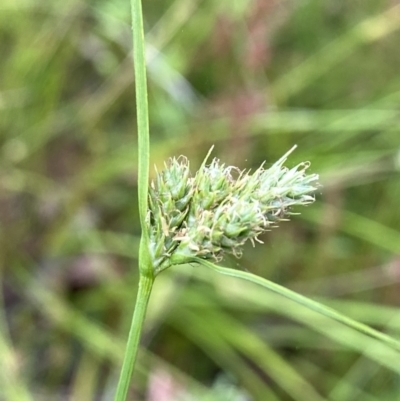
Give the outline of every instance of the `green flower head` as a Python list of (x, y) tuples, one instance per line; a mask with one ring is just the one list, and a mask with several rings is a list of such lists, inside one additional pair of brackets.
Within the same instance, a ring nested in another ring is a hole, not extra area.
[(288, 218), (292, 213), (292, 207), (299, 205), (308, 205), (315, 200), (313, 195), (319, 186), (317, 174), (306, 174), (310, 163), (302, 163), (290, 169), (283, 165), (295, 147), (288, 152), (267, 170), (262, 165), (253, 173), (230, 166), (226, 166), (216, 159), (206, 166), (206, 158), (196, 175), (191, 177), (188, 160), (184, 157), (170, 159), (161, 173), (157, 173), (156, 179), (150, 185), (149, 213), (148, 220), (150, 236), (150, 244), (154, 266), (156, 272), (163, 270), (178, 260), (181, 262), (194, 256), (219, 262), (226, 252), (241, 257), (243, 245), (249, 240), (254, 244), (260, 234)]

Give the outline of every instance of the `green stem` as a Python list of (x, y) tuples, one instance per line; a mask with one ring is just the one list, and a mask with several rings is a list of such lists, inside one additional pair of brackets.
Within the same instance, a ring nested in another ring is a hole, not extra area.
[(140, 277), (136, 303), (130, 330), (123, 363), (114, 401), (125, 401), (128, 393), (129, 386), (133, 372), (137, 355), (140, 338), (148, 303), (150, 296), (154, 278), (141, 275)]
[(138, 293), (122, 367), (115, 397), (115, 401), (125, 401), (127, 396), (137, 356), (140, 337), (148, 303), (154, 281), (154, 271), (150, 253), (148, 240), (149, 236), (146, 220), (148, 208), (148, 189), (149, 169), (150, 147), (147, 92), (145, 47), (141, 0), (131, 0), (133, 43), (133, 54), (135, 79), (137, 119), (138, 137), (138, 192), (139, 214), (142, 233), (139, 252), (139, 271), (140, 275)]
[(146, 217), (148, 209), (148, 188), (149, 166), (150, 153), (149, 132), (148, 107), (146, 69), (146, 63), (142, 9), (141, 0), (131, 0), (132, 25), (133, 39), (133, 53), (135, 78), (136, 100), (138, 135), (138, 190), (139, 212), (141, 226), (143, 237), (148, 238), (147, 231)]

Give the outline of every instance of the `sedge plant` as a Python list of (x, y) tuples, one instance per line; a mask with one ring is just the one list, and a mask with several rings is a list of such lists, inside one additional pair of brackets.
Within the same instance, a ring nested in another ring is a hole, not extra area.
[(191, 173), (189, 160), (183, 156), (172, 158), (166, 163), (163, 171), (157, 172), (155, 180), (149, 185), (149, 167), (150, 149), (147, 92), (145, 53), (141, 0), (131, 0), (138, 132), (138, 190), (140, 223), (142, 232), (139, 253), (139, 284), (136, 303), (122, 367), (114, 401), (126, 401), (139, 346), (140, 337), (147, 307), (154, 281), (159, 273), (174, 265), (197, 264), (222, 274), (250, 281), (339, 322), (379, 341), (400, 352), (400, 342), (395, 339), (339, 313), (332, 309), (270, 281), (247, 272), (224, 267), (217, 265), (227, 253), (239, 257), (246, 242), (260, 242), (259, 235), (286, 220), (293, 214), (293, 207), (308, 205), (315, 201), (314, 194), (319, 186), (318, 175), (308, 173), (309, 162), (300, 163), (291, 169), (283, 166), (294, 147), (268, 168), (263, 165), (253, 172), (225, 165), (216, 158), (209, 161), (211, 149), (196, 174)]

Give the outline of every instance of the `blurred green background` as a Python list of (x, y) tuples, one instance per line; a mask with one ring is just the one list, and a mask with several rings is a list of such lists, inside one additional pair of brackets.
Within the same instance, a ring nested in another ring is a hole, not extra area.
[[(226, 259), (224, 264), (256, 273), (320, 301), (398, 338), (400, 334), (400, 5), (398, 1), (292, 0), (145, 0), (144, 9), (147, 46), (152, 163), (161, 168), (168, 156), (188, 155), (194, 172), (213, 143), (215, 157), (241, 168), (257, 168), (264, 159), (270, 165), (295, 143), (299, 148), (289, 157), (288, 166), (310, 159), (312, 172), (320, 173), (323, 186), (314, 205), (263, 237), (264, 245), (249, 246), (241, 260)], [(59, 400), (112, 400), (136, 295), (139, 226), (136, 195), (136, 130), (129, 0), (1, 0), (0, 11), (0, 401)], [(146, 322), (141, 355), (129, 400), (164, 401), (400, 401), (400, 356), (368, 338), (257, 287), (211, 273), (200, 267), (173, 268), (157, 278)]]

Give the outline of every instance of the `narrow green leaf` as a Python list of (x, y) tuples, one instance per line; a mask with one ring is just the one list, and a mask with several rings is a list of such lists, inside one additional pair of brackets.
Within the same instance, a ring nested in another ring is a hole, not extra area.
[(400, 351), (400, 342), (392, 337), (378, 331), (366, 325), (356, 321), (322, 304), (268, 280), (245, 271), (241, 271), (219, 266), (211, 262), (198, 258), (192, 258), (192, 260), (219, 273), (233, 277), (243, 279), (254, 283), (264, 287), (312, 310), (336, 321), (341, 323), (350, 328), (358, 331), (373, 338), (381, 341), (395, 350)]

